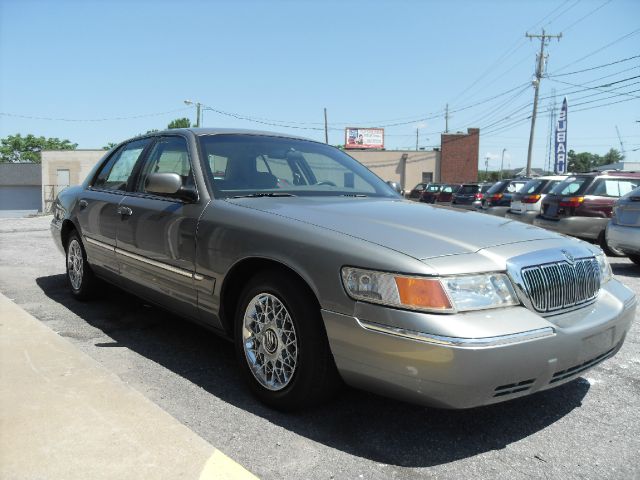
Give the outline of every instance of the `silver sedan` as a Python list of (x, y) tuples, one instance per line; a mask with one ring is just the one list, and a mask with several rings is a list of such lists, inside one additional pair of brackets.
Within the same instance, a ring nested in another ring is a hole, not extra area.
[(343, 382), (360, 388), (429, 405), (451, 408), (466, 408), (508, 400), (561, 385), (618, 352), (634, 316), (636, 296), (615, 279), (600, 248), (521, 223), (467, 211), (453, 211), (406, 201), (378, 177), (340, 150), (318, 142), (271, 133), (230, 130), (186, 129), (154, 133), (127, 141), (107, 153), (82, 185), (64, 190), (56, 201), (51, 233), (65, 256), (71, 294), (84, 300), (100, 290), (99, 278), (117, 285), (219, 333), (234, 342), (241, 373), (254, 395), (275, 408), (290, 410), (323, 401)]

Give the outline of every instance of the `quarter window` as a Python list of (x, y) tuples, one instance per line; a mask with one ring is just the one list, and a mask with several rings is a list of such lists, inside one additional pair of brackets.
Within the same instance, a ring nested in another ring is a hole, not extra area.
[(145, 147), (150, 143), (151, 139), (144, 139), (128, 143), (120, 148), (106, 163), (98, 175), (93, 185), (94, 188), (108, 190), (125, 190), (132, 172)]

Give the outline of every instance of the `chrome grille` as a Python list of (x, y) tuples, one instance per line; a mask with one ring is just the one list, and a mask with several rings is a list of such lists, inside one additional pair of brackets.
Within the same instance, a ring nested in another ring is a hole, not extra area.
[(533, 307), (540, 312), (554, 312), (570, 308), (591, 301), (597, 296), (600, 286), (600, 271), (598, 263), (595, 257), (576, 259), (573, 264), (563, 261), (541, 265), (526, 267), (521, 270), (525, 288)]

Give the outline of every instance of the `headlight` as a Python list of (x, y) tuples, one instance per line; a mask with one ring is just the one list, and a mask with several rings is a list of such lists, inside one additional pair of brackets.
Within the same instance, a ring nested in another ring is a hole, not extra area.
[(612, 277), (612, 271), (608, 261), (605, 254), (603, 253), (601, 254), (597, 254), (595, 257), (598, 263), (600, 269), (601, 285), (609, 281)]
[(341, 272), (344, 286), (349, 296), (357, 300), (416, 310), (439, 312), (450, 312), (493, 308), (519, 304), (510, 281), (505, 274), (498, 273), (432, 278), (408, 276), (349, 267), (344, 267)]

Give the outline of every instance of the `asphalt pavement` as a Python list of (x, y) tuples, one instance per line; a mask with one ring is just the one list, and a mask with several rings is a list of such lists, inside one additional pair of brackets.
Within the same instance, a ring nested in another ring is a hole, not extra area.
[[(184, 426), (262, 479), (329, 479), (490, 478), (507, 479), (530, 478), (640, 478), (640, 327), (636, 320), (619, 355), (585, 373), (581, 378), (555, 389), (497, 405), (464, 411), (446, 411), (415, 406), (347, 388), (330, 403), (312, 410), (294, 414), (282, 414), (266, 408), (250, 396), (238, 373), (231, 343), (109, 285), (97, 299), (83, 304), (72, 299), (67, 290), (64, 274), (64, 260), (51, 241), (48, 228), (50, 216), (20, 219), (0, 219), (0, 291), (128, 386), (136, 390)], [(640, 294), (640, 269), (625, 258), (611, 260), (615, 276)]]

